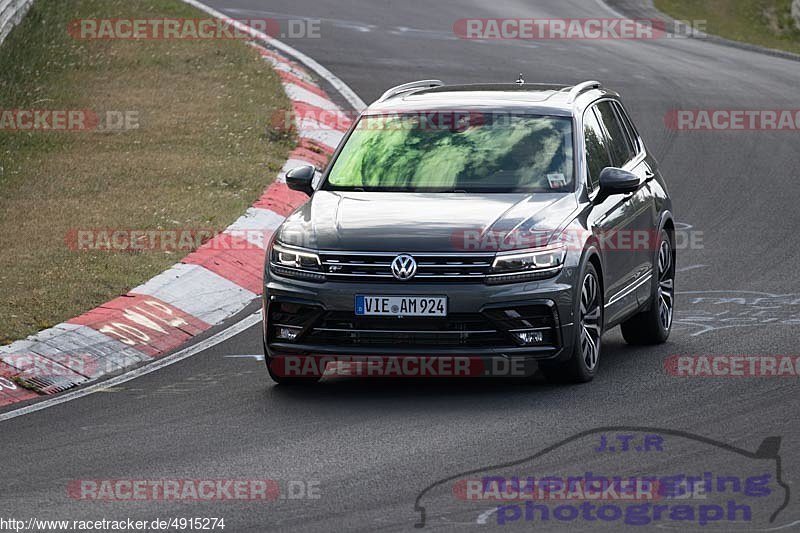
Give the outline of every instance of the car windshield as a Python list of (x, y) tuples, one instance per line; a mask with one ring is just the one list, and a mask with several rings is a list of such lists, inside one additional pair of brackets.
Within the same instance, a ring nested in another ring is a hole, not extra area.
[(567, 192), (573, 190), (573, 168), (572, 120), (566, 117), (500, 113), (438, 111), (433, 113), (423, 113), (365, 116), (360, 119), (332, 167), (322, 189), (335, 190), (391, 191), (408, 192), (433, 191), (510, 193), (515, 192)]

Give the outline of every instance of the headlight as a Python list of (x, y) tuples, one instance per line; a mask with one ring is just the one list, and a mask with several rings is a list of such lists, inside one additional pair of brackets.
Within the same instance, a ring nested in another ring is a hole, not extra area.
[(544, 249), (537, 249), (498, 254), (494, 260), (491, 273), (487, 279), (489, 284), (499, 284), (550, 278), (559, 273), (563, 265), (566, 254), (566, 247), (561, 245)]
[(312, 281), (325, 281), (326, 278), (323, 272), (322, 265), (318, 255), (311, 251), (289, 247), (276, 242), (273, 246), (270, 252), (270, 270), (278, 275), (291, 278)]

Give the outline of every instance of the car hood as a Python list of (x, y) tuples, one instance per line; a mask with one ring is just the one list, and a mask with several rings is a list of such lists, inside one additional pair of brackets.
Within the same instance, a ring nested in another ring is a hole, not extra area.
[(277, 238), (282, 243), (318, 250), (402, 252), (431, 252), (492, 251), (530, 247), (530, 241), (523, 238), (536, 234), (536, 244), (544, 244), (578, 206), (573, 194), (561, 193), (518, 193), (514, 194), (351, 192), (317, 191), (312, 198), (288, 217), (279, 230)]

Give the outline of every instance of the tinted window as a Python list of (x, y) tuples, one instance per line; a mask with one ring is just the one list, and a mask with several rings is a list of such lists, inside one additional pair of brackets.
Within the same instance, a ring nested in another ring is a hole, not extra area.
[(631, 160), (634, 155), (628, 138), (623, 126), (619, 121), (610, 101), (604, 101), (596, 105), (596, 110), (599, 114), (604, 125), (609, 138), (609, 148), (614, 166), (621, 167)]
[(619, 103), (615, 102), (614, 106), (617, 111), (619, 117), (629, 136), (632, 152), (635, 157), (640, 151), (638, 139), (638, 134), (632, 124), (624, 108)]
[(437, 112), (366, 116), (361, 118), (333, 165), (323, 188), (327, 190), (349, 190), (411, 192), (417, 191), (512, 192), (567, 192), (573, 190), (573, 173), (572, 120), (564, 117), (499, 113), (493, 114), (478, 112)]
[(612, 166), (607, 146), (607, 140), (604, 132), (592, 109), (588, 109), (584, 116), (584, 130), (586, 150), (587, 169), (590, 187), (593, 191), (597, 188), (600, 174), (604, 168)]

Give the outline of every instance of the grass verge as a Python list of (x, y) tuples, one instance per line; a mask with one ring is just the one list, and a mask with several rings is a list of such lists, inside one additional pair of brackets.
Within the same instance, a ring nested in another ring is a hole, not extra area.
[(783, 50), (800, 54), (800, 31), (795, 25), (791, 13), (791, 0), (655, 0), (656, 8), (678, 20), (707, 20), (707, 33), (768, 48)]
[(141, 229), (222, 229), (242, 214), (278, 173), (294, 141), (268, 128), (273, 111), (291, 108), (275, 72), (241, 40), (76, 40), (66, 30), (74, 19), (208, 18), (177, 0), (37, 0), (20, 26), (16, 28), (0, 48), (0, 110), (27, 109), (92, 109), (102, 117), (109, 111), (131, 112), (139, 128), (127, 131), (41, 132), (0, 130), (0, 345), (73, 317), (131, 289), (180, 260), (185, 251), (126, 253), (73, 251), (64, 238), (75, 229), (110, 228)]

